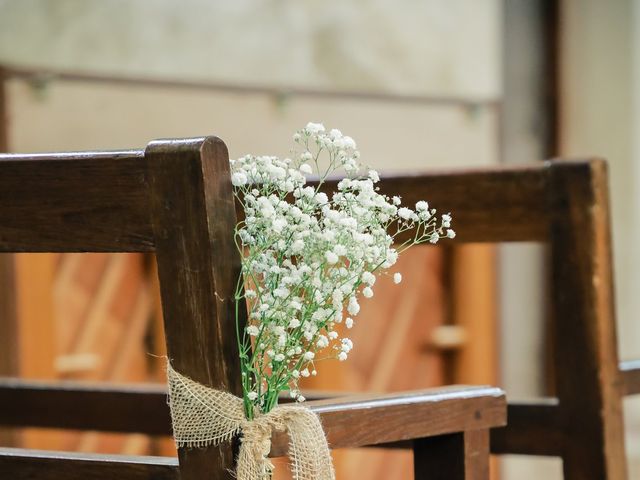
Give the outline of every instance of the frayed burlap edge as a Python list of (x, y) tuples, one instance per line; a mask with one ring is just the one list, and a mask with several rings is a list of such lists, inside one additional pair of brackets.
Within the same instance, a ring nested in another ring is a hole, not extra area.
[(271, 436), (273, 431), (287, 431), (290, 439), (289, 452), (294, 480), (335, 480), (335, 474), (327, 441), (318, 416), (307, 408), (300, 406), (278, 406), (269, 412), (250, 421), (245, 418), (242, 399), (227, 392), (216, 390), (194, 381), (174, 370), (168, 361), (167, 370), (169, 389), (169, 401), (173, 425), (174, 438), (178, 447), (197, 448), (224, 443), (241, 433), (241, 442), (236, 471), (238, 480), (263, 480), (269, 478), (274, 467), (268, 458), (271, 447)]

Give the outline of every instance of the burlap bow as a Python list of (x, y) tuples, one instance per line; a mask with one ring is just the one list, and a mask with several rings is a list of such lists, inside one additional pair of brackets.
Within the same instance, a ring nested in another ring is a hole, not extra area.
[(229, 393), (213, 389), (192, 380), (175, 371), (168, 362), (167, 370), (169, 385), (170, 405), (175, 441), (179, 447), (201, 447), (219, 444), (232, 439), (235, 435), (242, 433), (236, 473), (238, 480), (262, 480), (270, 477), (274, 467), (268, 458), (271, 447), (271, 435), (274, 430), (281, 431), (287, 430), (290, 438), (289, 452), (294, 480), (335, 480), (335, 475), (326, 438), (318, 416), (303, 406), (278, 406), (266, 414), (260, 415), (252, 420), (247, 420), (244, 415), (243, 400)]

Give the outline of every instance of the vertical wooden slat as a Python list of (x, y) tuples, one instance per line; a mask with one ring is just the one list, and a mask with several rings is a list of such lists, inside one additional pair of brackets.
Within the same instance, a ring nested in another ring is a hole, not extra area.
[[(13, 254), (0, 254), (0, 375), (16, 375), (18, 366), (17, 361), (17, 346), (15, 340), (17, 333), (17, 318), (15, 300), (15, 268)], [(8, 152), (8, 127), (6, 85), (6, 72), (0, 66), (0, 152)], [(14, 446), (16, 439), (14, 433), (4, 429), (0, 429), (0, 442), (4, 445)]]
[[(17, 357), (18, 357), (16, 340), (17, 334), (17, 318), (15, 302), (15, 275), (14, 256), (11, 254), (0, 254), (0, 375), (8, 376), (12, 376), (16, 374), (18, 366)], [(17, 446), (15, 432), (6, 429), (0, 428), (0, 444), (6, 446)]]
[[(16, 343), (18, 356), (17, 375), (22, 378), (45, 379), (55, 379), (55, 331), (52, 294), (55, 266), (53, 255), (41, 253), (37, 254), (14, 254), (15, 274), (15, 288), (12, 292), (16, 299), (17, 331), (12, 340)], [(46, 449), (57, 448), (59, 443), (54, 432), (38, 429), (25, 429), (20, 436), (21, 445), (28, 448)]]
[[(151, 191), (152, 213), (168, 356), (175, 369), (201, 383), (240, 395), (241, 387), (237, 344), (235, 340), (234, 293), (240, 269), (240, 259), (234, 244), (235, 209), (231, 183), (227, 148), (217, 137), (180, 141), (159, 141), (150, 143), (145, 154)], [(229, 444), (219, 448), (179, 449), (181, 479), (186, 480), (210, 478), (231, 479), (228, 469), (233, 466), (233, 452)], [(240, 311), (243, 322), (246, 312)]]
[(414, 480), (487, 480), (489, 476), (489, 435), (488, 430), (473, 430), (458, 433), (418, 440), (414, 442)]
[[(12, 254), (0, 254), (0, 342), (0, 374), (5, 375), (15, 374), (17, 370), (17, 355), (15, 342), (9, 340), (15, 338), (16, 332), (16, 312), (14, 290), (15, 292), (15, 280), (14, 276), (15, 268)], [(6, 89), (6, 75), (2, 67), (0, 67), (0, 152), (8, 152), (8, 127)]]
[(614, 307), (608, 189), (606, 162), (595, 160), (590, 162), (557, 162), (552, 165), (550, 191), (551, 209), (553, 213), (551, 233), (553, 288), (556, 387), (566, 436), (570, 441), (565, 445), (563, 459), (565, 480), (591, 479), (608, 480), (623, 480), (627, 478), (622, 415), (622, 383), (619, 375)]
[(450, 267), (452, 290), (452, 316), (453, 324), (462, 328), (464, 333), (463, 343), (454, 355), (454, 370), (452, 383), (463, 384), (495, 384), (497, 380), (498, 362), (497, 302), (496, 257), (495, 246), (483, 244), (467, 244), (453, 247), (452, 261)]

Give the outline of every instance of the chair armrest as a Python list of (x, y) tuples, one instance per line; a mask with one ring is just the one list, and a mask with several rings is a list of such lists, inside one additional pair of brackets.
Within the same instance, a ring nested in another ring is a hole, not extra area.
[[(405, 441), (472, 430), (487, 429), (506, 425), (506, 399), (503, 390), (491, 387), (452, 386), (441, 388), (381, 395), (362, 395), (307, 402), (306, 406), (319, 415), (331, 448), (353, 448)], [(273, 435), (271, 453), (273, 457), (286, 455), (288, 448), (288, 439), (286, 433), (278, 433)]]

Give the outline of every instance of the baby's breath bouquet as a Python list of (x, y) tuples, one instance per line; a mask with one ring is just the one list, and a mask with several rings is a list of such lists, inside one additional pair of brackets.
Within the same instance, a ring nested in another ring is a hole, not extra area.
[[(339, 333), (352, 328), (360, 309), (359, 297), (371, 298), (377, 274), (385, 272), (395, 264), (399, 254), (410, 246), (426, 242), (435, 243), (443, 237), (455, 237), (449, 213), (440, 216), (423, 200), (411, 208), (402, 205), (399, 197), (390, 198), (378, 192), (379, 175), (375, 170), (363, 168), (354, 140), (335, 129), (327, 131), (322, 124), (310, 123), (292, 137), (296, 146), (291, 159), (249, 155), (231, 161), (233, 189), (244, 210), (245, 218), (236, 228), (236, 243), (242, 258), (242, 273), (235, 296), (236, 305), (246, 302), (248, 310), (248, 324), (242, 330), (236, 317), (238, 347), (240, 354), (245, 415), (249, 420), (276, 407), (279, 393), (287, 390), (296, 401), (305, 401), (298, 388), (299, 378), (316, 375), (316, 362), (325, 359), (346, 360), (353, 347), (352, 341)], [(321, 190), (329, 176), (342, 176), (336, 191), (329, 196)], [(415, 232), (409, 240), (397, 246), (393, 240), (404, 231)], [(307, 176), (315, 175), (319, 181), (313, 186), (307, 184)], [(393, 273), (394, 283), (401, 283), (401, 273)], [(336, 328), (342, 323), (346, 329)]]

